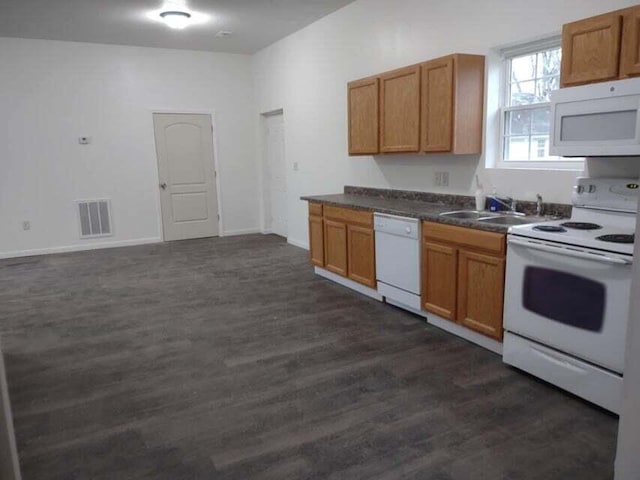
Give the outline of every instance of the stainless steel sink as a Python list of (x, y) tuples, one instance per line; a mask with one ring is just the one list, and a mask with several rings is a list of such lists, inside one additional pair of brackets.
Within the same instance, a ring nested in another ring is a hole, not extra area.
[(486, 223), (490, 223), (500, 225), (507, 225), (511, 226), (516, 225), (521, 225), (541, 221), (536, 218), (508, 215), (510, 216), (498, 216), (486, 218), (479, 218), (477, 222)]
[(470, 219), (477, 220), (483, 218), (492, 218), (496, 216), (490, 212), (473, 210), (460, 210), (458, 211), (454, 211), (441, 213), (440, 216), (444, 217), (462, 219)]

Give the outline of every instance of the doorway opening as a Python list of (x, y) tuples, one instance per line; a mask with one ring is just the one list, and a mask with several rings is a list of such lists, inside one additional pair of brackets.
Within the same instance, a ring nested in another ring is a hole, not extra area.
[(284, 117), (282, 109), (262, 114), (262, 135), (263, 157), (262, 167), (263, 191), (263, 229), (265, 233), (271, 233), (288, 238), (288, 202), (287, 173), (284, 143)]

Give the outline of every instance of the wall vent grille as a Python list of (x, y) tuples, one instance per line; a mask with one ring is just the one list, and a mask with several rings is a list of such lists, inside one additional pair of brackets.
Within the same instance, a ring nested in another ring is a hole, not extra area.
[(112, 236), (112, 225), (110, 201), (105, 199), (97, 200), (85, 200), (76, 202), (78, 212), (78, 216), (80, 228), (80, 238), (91, 238)]

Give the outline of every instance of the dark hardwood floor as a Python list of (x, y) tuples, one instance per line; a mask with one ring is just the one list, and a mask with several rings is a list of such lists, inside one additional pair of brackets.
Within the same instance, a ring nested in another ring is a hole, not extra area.
[(600, 480), (613, 478), (617, 418), (502, 364), (499, 356), (428, 325), (417, 317), (362, 296), (314, 275), (305, 251), (286, 244), (280, 237), (254, 235), (0, 261), (0, 323), (24, 479), (159, 479), (368, 479), (488, 479)]

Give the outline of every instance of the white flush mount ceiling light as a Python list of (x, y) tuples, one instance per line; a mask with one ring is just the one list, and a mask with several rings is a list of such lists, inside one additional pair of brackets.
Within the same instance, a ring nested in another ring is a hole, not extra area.
[(181, 30), (189, 26), (208, 22), (211, 18), (209, 15), (193, 11), (189, 9), (184, 1), (176, 0), (166, 1), (161, 8), (147, 13), (147, 17), (151, 20), (163, 23), (172, 29)]
[(160, 13), (160, 17), (164, 20), (165, 24), (171, 28), (176, 29), (183, 29), (189, 25), (191, 17), (191, 13), (180, 11), (165, 11)]

